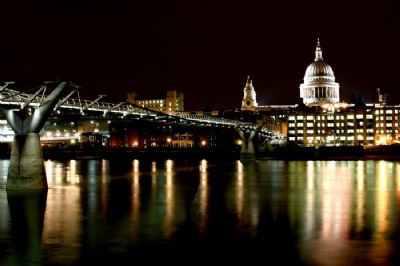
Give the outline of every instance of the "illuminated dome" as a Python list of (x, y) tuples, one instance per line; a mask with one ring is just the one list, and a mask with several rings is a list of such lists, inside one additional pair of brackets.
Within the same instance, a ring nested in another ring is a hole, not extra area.
[(315, 57), (314, 62), (308, 65), (304, 77), (304, 83), (300, 85), (300, 96), (305, 104), (320, 103), (334, 103), (339, 102), (339, 84), (335, 82), (335, 77), (332, 69), (323, 59), (319, 39), (318, 40), (317, 45), (315, 53)]
[(323, 60), (319, 60), (312, 63), (308, 66), (306, 71), (305, 74), (305, 78), (309, 79), (311, 78), (318, 77), (335, 78), (334, 75), (332, 68), (324, 61)]

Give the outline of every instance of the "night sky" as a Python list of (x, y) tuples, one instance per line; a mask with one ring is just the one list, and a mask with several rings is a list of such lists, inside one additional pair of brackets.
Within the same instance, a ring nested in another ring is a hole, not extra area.
[(96, 98), (89, 93), (109, 95), (103, 101), (114, 101), (125, 100), (127, 92), (146, 94), (162, 93), (169, 89), (184, 92), (186, 111), (202, 110), (207, 103), (214, 110), (229, 110), (240, 108), (246, 77), (250, 76), (256, 89), (258, 105), (295, 104), (299, 99), (299, 86), (302, 82), (306, 68), (313, 61), (317, 38), (320, 38), (324, 59), (333, 69), (336, 79), (340, 86), (340, 99), (348, 102), (352, 93), (363, 93), (367, 102), (375, 100), (377, 87), (389, 94), (389, 104), (400, 104), (400, 17), (394, 1), (383, 0), (370, 2), (364, 1), (316, 1), (312, 0), (262, 1), (222, 1), (210, 0), (188, 1), (68, 0), (15, 0), (0, 2), (1, 15), (0, 20), (0, 80), (5, 81), (11, 80), (37, 82), (54, 79), (75, 81), (85, 86), (87, 98)]

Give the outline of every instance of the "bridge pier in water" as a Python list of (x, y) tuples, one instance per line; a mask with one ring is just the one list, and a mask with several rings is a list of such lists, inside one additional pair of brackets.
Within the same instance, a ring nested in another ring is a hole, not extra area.
[(7, 189), (42, 189), (48, 187), (41, 146), (39, 134), (35, 133), (29, 133), (27, 134), (15, 135), (13, 141), (7, 179)]
[(248, 139), (242, 139), (242, 144), (240, 154), (240, 160), (243, 162), (255, 161), (256, 159), (255, 155), (254, 146), (252, 141)]
[(12, 146), (7, 179), (7, 189), (29, 190), (34, 189), (47, 189), (48, 187), (40, 138), (39, 133), (51, 113), (56, 105), (60, 97), (68, 82), (61, 82), (46, 99), (43, 100), (40, 106), (36, 108), (31, 115), (26, 109), (30, 103), (25, 103), (20, 110), (3, 110), (10, 126), (13, 130), (15, 134)]
[(241, 130), (237, 130), (238, 133), (242, 140), (242, 144), (240, 154), (240, 161), (245, 162), (252, 162), (256, 161), (255, 151), (253, 141), (254, 136), (260, 131), (263, 126), (264, 125), (259, 125), (253, 130), (247, 130), (244, 132)]

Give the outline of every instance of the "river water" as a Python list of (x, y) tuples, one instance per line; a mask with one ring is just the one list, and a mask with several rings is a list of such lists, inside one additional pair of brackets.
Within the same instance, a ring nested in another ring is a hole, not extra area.
[(222, 264), (248, 265), (400, 265), (400, 162), (390, 161), (294, 161), (262, 160), (246, 163), (234, 161), (224, 163), (207, 161), (187, 161), (93, 160), (45, 161), (49, 190), (42, 192), (20, 193), (5, 190), (9, 160), (1, 160), (0, 168), (0, 265), (151, 265), (155, 264), (190, 265)]

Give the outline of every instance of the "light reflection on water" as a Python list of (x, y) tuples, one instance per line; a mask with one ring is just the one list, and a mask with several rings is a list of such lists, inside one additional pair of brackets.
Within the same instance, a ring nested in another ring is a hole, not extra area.
[[(162, 257), (165, 262), (184, 263), (187, 256), (195, 256), (194, 262), (198, 263), (217, 260), (235, 262), (279, 261), (276, 265), (288, 264), (295, 265), (393, 265), (399, 262), (400, 202), (400, 163), (388, 161), (277, 161), (269, 160), (243, 164), (239, 161), (223, 164), (216, 164), (202, 160), (198, 164), (172, 160), (160, 161), (120, 161), (96, 160), (46, 161), (45, 166), (49, 188), (42, 209), (5, 191), (8, 161), (3, 159), (0, 163), (0, 223), (0, 265), (30, 264), (37, 265), (74, 265), (98, 262), (137, 262), (144, 258), (148, 264)], [(35, 230), (27, 225), (42, 218)], [(24, 226), (25, 235), (15, 233)]]

